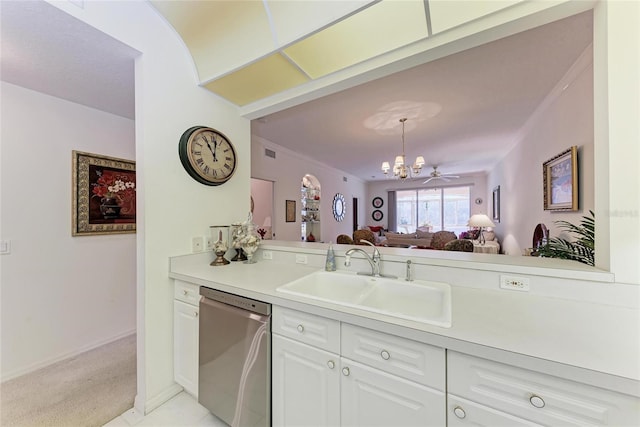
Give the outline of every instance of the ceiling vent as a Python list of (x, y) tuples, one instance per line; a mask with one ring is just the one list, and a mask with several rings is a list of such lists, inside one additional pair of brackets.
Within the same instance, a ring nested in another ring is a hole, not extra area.
[(275, 159), (276, 157), (276, 152), (274, 150), (266, 149), (265, 147), (265, 156)]

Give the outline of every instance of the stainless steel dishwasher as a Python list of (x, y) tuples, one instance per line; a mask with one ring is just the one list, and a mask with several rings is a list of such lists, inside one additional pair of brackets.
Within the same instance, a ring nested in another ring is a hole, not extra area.
[(270, 345), (271, 335), (270, 327), (271, 305), (266, 303), (204, 287), (201, 287), (199, 323), (199, 379), (198, 402), (232, 427), (266, 426), (271, 424), (271, 407)]

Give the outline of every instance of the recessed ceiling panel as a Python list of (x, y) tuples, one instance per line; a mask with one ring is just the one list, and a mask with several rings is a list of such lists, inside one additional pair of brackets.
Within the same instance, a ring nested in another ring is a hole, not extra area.
[(424, 38), (428, 35), (423, 1), (400, 1), (386, 0), (372, 6), (285, 49), (284, 52), (304, 71), (313, 78), (320, 77)]
[(153, 5), (177, 31), (190, 51), (197, 68), (201, 82), (239, 67), (274, 51), (275, 47), (266, 11), (261, 1), (161, 1), (151, 0)]
[(238, 105), (244, 105), (304, 83), (308, 81), (307, 77), (291, 64), (282, 55), (277, 53), (258, 61), (224, 77), (215, 80), (205, 85), (207, 89)]
[[(296, 1), (266, 0), (267, 6), (269, 8), (278, 44), (282, 46), (289, 44), (354, 12), (372, 2), (372, 0), (325, 1)], [(291, 19), (292, 15), (296, 19)]]
[(429, 0), (429, 6), (432, 29), (432, 33), (435, 34), (484, 16), (513, 5), (523, 0), (476, 1), (478, 0), (458, 0), (454, 1), (448, 0)]

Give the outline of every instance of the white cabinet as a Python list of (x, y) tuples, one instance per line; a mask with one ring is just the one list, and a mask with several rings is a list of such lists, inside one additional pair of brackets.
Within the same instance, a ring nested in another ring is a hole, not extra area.
[(341, 420), (343, 426), (367, 426), (371, 427), (402, 426), (445, 426), (445, 402), (444, 393), (425, 386), (342, 357), (341, 362)]
[(199, 340), (199, 307), (197, 304), (198, 286), (187, 283), (176, 281), (175, 285), (174, 316), (174, 380), (179, 384), (189, 393), (197, 397), (198, 391), (198, 362)]
[[(448, 376), (449, 410), (454, 411), (450, 404), (457, 399), (466, 399), (478, 405), (478, 409), (485, 409), (477, 421), (472, 419), (471, 406), (459, 405), (467, 414), (466, 418), (472, 425), (483, 425), (483, 420), (490, 420), (488, 413), (494, 410), (491, 416), (501, 413), (519, 417), (524, 420), (545, 425), (564, 425), (583, 426), (587, 425), (612, 426), (640, 426), (640, 400), (636, 397), (551, 375), (456, 352), (449, 350), (447, 360)], [(488, 425), (497, 424), (491, 420)], [(449, 413), (449, 419), (455, 421)]]
[(505, 413), (449, 394), (447, 399), (448, 415), (448, 421), (447, 425), (450, 427), (462, 427), (466, 426), (483, 427), (540, 427), (540, 425)]
[(340, 389), (339, 356), (335, 354), (274, 334), (272, 338), (272, 422), (274, 426), (340, 426)]
[(405, 426), (426, 425), (443, 426), (445, 422), (445, 394), (440, 388), (444, 388), (444, 350), (412, 341), (296, 311), (274, 306), (272, 352), (273, 426), (319, 425), (326, 426)]

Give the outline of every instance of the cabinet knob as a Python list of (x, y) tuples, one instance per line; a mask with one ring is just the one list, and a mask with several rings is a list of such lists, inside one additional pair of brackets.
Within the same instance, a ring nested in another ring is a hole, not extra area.
[(344, 376), (348, 376), (350, 375), (350, 371), (348, 367), (344, 367), (343, 369), (342, 367), (342, 372)]
[(330, 369), (334, 369), (335, 367), (335, 362), (333, 360), (329, 360), (327, 363), (327, 364)]
[(199, 313), (198, 312), (194, 312), (194, 317), (198, 317)]
[(460, 418), (458, 419), (463, 419), (466, 417), (466, 413), (462, 407), (458, 406), (456, 406), (453, 410), (454, 413), (456, 417)]
[(188, 291), (187, 290), (183, 290), (183, 295), (186, 295), (184, 296), (188, 295)]
[(532, 405), (537, 408), (543, 408), (545, 405), (545, 401), (540, 397), (536, 395), (532, 395), (529, 400)]
[(301, 324), (300, 323), (297, 327), (298, 332), (302, 333), (303, 331), (304, 333), (304, 326)]
[(380, 354), (383, 360), (389, 360), (390, 358), (390, 353), (388, 351), (384, 350), (382, 350)]

